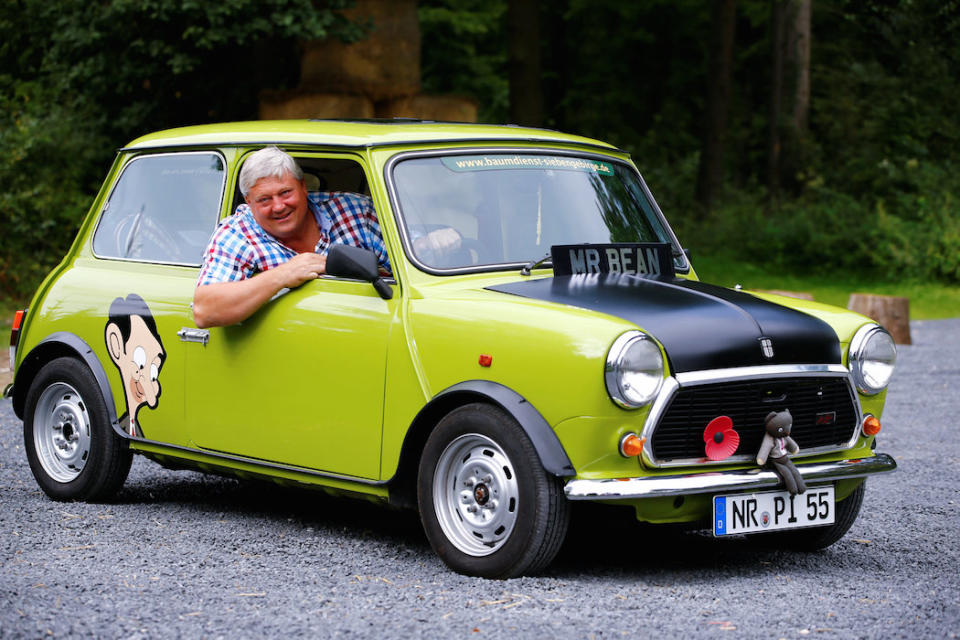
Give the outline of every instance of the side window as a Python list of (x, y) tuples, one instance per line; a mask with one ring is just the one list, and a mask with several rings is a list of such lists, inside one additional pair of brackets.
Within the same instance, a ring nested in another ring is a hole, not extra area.
[(126, 165), (103, 209), (93, 240), (93, 252), (99, 257), (199, 266), (206, 245), (217, 223), (225, 179), (224, 161), (217, 153), (191, 152), (138, 157)]

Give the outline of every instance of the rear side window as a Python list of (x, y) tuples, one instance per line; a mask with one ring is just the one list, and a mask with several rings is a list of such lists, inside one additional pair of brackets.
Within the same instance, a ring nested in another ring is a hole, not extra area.
[(138, 157), (126, 165), (103, 209), (93, 241), (93, 251), (98, 257), (199, 266), (205, 248), (218, 220), (225, 180), (225, 166), (221, 155), (205, 152), (193, 152)]

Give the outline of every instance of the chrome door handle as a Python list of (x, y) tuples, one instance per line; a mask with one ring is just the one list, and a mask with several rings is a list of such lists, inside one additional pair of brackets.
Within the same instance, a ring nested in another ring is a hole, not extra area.
[(209, 342), (209, 331), (204, 329), (189, 328), (183, 327), (177, 333), (178, 337), (184, 342), (193, 342), (205, 345)]

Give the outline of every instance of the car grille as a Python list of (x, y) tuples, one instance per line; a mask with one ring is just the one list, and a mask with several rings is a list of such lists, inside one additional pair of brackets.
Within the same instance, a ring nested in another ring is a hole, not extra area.
[(666, 409), (651, 437), (652, 454), (657, 463), (681, 460), (703, 459), (705, 455), (703, 431), (712, 419), (724, 415), (730, 417), (741, 442), (733, 455), (753, 457), (759, 451), (764, 434), (764, 419), (770, 411), (789, 409), (793, 418), (792, 438), (796, 441), (801, 451), (820, 448), (845, 448), (853, 438), (856, 427), (857, 415), (849, 385), (844, 377), (823, 376), (740, 381), (698, 385), (680, 388)]

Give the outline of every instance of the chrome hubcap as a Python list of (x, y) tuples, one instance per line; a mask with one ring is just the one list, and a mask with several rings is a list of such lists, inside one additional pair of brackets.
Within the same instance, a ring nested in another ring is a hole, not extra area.
[(438, 521), (446, 536), (459, 550), (473, 556), (485, 556), (494, 552), (508, 539), (515, 525), (519, 498), (516, 475), (511, 461), (495, 442), (479, 434), (466, 434), (449, 443), (441, 455), (434, 475), (433, 500)]
[(78, 392), (68, 384), (60, 382), (51, 385), (42, 392), (37, 404), (34, 416), (33, 431), (34, 444), (40, 464), (49, 477), (58, 482), (65, 483), (72, 481), (82, 472), (89, 454), (91, 440), (89, 416), (84, 403)]

